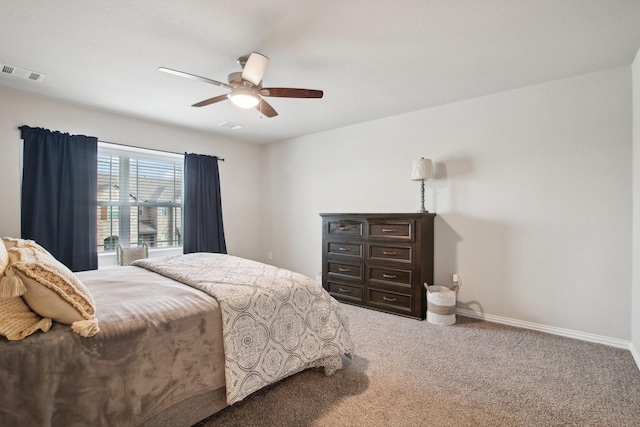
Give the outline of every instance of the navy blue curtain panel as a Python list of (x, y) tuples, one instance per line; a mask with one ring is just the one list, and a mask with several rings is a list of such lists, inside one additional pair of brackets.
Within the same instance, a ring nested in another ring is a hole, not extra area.
[(24, 142), (21, 217), (21, 238), (34, 240), (46, 249), (57, 259), (73, 271), (96, 270), (98, 266), (97, 251), (97, 138), (22, 126), (21, 137)]
[(198, 252), (227, 253), (223, 225), (219, 175), (218, 158), (211, 156), (185, 153), (184, 168), (185, 181), (184, 186), (184, 233), (183, 250), (185, 254)]

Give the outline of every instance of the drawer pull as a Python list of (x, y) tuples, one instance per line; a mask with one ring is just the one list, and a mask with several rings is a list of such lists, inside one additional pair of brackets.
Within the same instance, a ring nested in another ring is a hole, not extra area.
[(395, 275), (384, 274), (383, 272), (382, 277), (385, 278), (390, 279), (394, 279), (398, 277)]
[(341, 231), (348, 231), (350, 228), (347, 226), (340, 226), (339, 229)]
[(384, 229), (383, 227), (382, 232), (385, 233), (391, 233), (396, 232), (396, 229)]
[(349, 293), (352, 291), (348, 289), (339, 288), (339, 291), (343, 293)]
[(384, 295), (382, 299), (385, 301), (391, 302), (395, 302), (398, 301), (394, 298), (392, 298), (384, 297)]
[(383, 251), (383, 255), (393, 256), (397, 255), (397, 252), (393, 251)]
[(350, 252), (350, 248), (339, 247), (338, 250), (341, 251), (346, 252)]
[(351, 269), (349, 268), (344, 268), (340, 267), (337, 269), (341, 272), (350, 272)]

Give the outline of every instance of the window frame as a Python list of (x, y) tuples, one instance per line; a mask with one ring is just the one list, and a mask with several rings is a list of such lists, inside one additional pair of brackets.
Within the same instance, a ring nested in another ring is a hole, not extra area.
[[(98, 253), (113, 253), (118, 243), (126, 247), (136, 243), (140, 245), (145, 242), (149, 244), (150, 250), (157, 249), (177, 249), (182, 247), (184, 200), (184, 155), (156, 150), (110, 143), (98, 141), (98, 181), (101, 173), (100, 162), (100, 156), (107, 155), (118, 157), (118, 200), (112, 200), (112, 193), (114, 186), (112, 178), (114, 174), (111, 168), (109, 175), (109, 200), (100, 200), (100, 182), (98, 186), (98, 209), (96, 213), (99, 225), (106, 207), (106, 216), (109, 222), (110, 232), (106, 239), (99, 235), (97, 245)], [(161, 162), (167, 164), (174, 164), (173, 175), (173, 201), (165, 202), (131, 201), (130, 198), (140, 194), (140, 162)], [(157, 246), (158, 243), (164, 243), (168, 240), (159, 239), (157, 228), (153, 242), (141, 238), (140, 227), (141, 217), (144, 213), (143, 208), (156, 208), (156, 228), (157, 226), (157, 209), (164, 209), (168, 212), (173, 212), (172, 219), (179, 214), (179, 219), (170, 220), (169, 226), (177, 230), (178, 237), (171, 237), (168, 242), (173, 242), (178, 244)], [(138, 236), (132, 238), (132, 221), (134, 208), (137, 212), (137, 220), (136, 227)], [(134, 175), (131, 174), (131, 163), (135, 163), (138, 169)], [(107, 239), (114, 236), (119, 238), (107, 245)], [(114, 220), (118, 225), (118, 233), (114, 235)], [(178, 170), (180, 175), (175, 176)], [(175, 187), (180, 184), (180, 188)]]

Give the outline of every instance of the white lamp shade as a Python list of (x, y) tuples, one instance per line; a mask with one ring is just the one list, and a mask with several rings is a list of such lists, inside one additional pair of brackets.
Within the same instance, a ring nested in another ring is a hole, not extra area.
[(412, 180), (427, 180), (433, 178), (433, 163), (431, 159), (421, 158), (413, 162), (412, 175)]

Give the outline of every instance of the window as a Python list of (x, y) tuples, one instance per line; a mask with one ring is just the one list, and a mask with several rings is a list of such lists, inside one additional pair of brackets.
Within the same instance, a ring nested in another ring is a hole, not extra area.
[(99, 142), (98, 150), (98, 251), (113, 251), (118, 243), (134, 246), (146, 243), (151, 247), (169, 247), (182, 246), (182, 206), (183, 155), (126, 147)]

